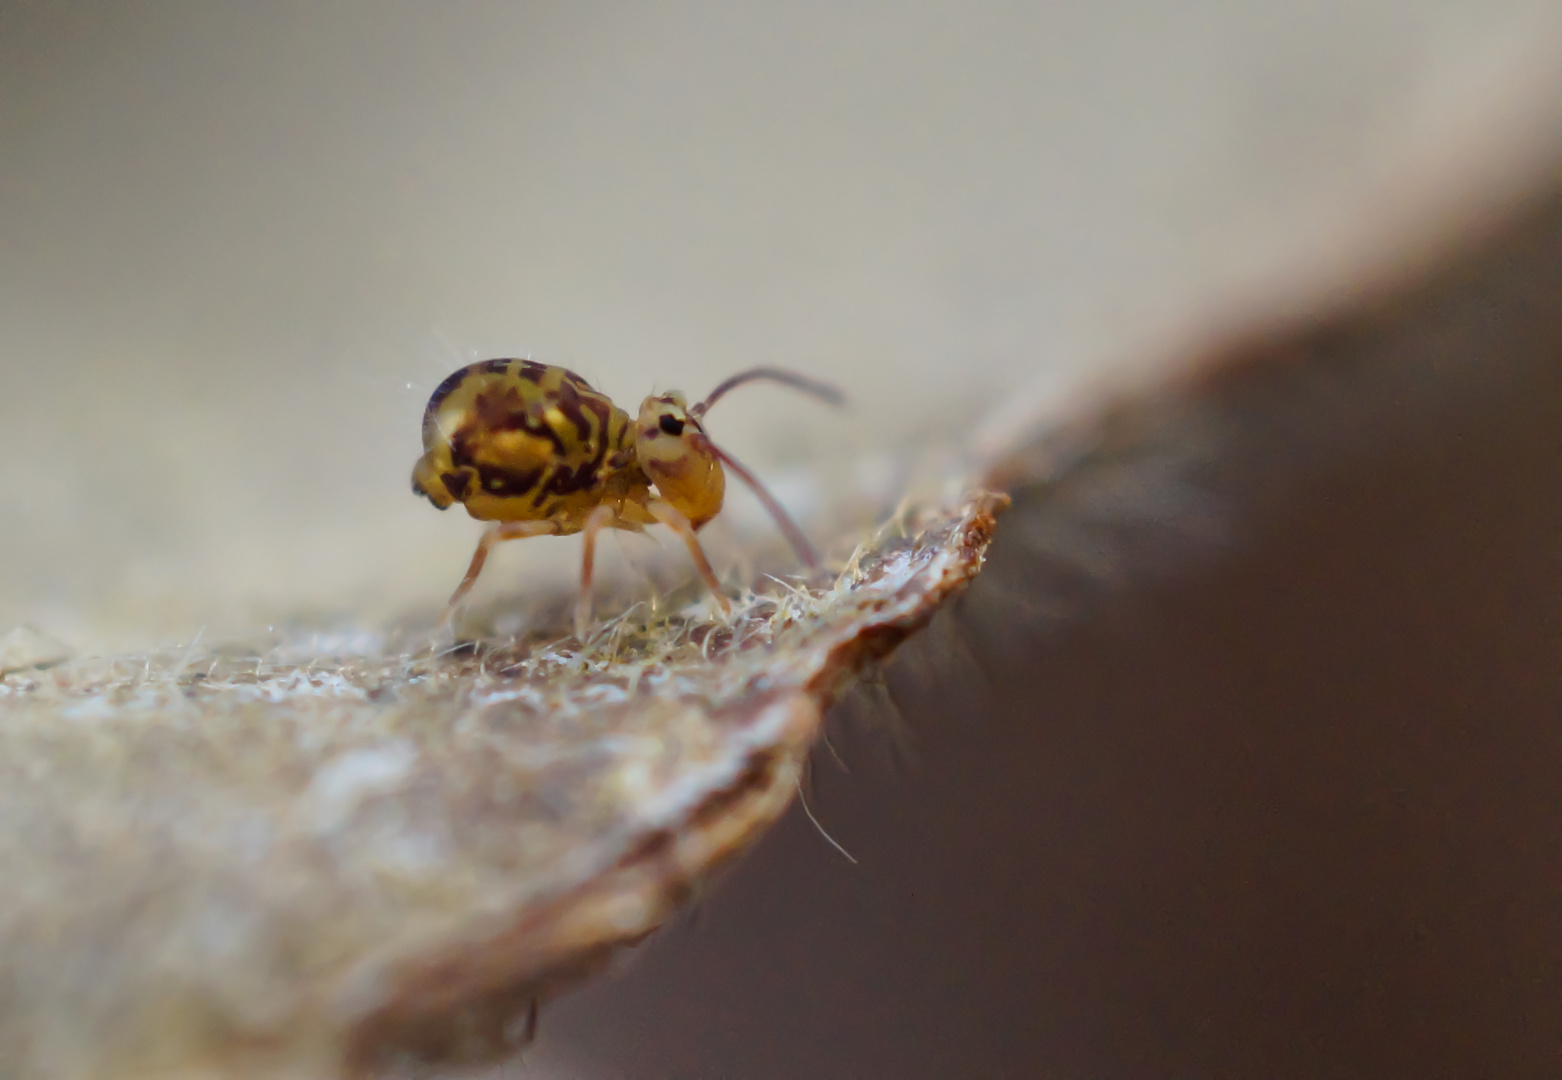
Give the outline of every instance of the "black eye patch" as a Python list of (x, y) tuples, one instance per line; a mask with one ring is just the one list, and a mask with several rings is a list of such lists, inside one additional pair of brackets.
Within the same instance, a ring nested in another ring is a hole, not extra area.
[(669, 414), (662, 414), (659, 419), (659, 427), (663, 433), (673, 436), (679, 436), (684, 432), (685, 422)]

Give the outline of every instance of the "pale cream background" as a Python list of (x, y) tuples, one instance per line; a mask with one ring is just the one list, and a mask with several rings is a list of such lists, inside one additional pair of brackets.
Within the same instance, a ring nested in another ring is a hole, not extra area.
[[(0, 9), (0, 630), (27, 621), (83, 647), (222, 633), (303, 610), (334, 626), (346, 612), (438, 603), (468, 555), (477, 526), (413, 499), (406, 488), (423, 400), (442, 374), (473, 357), (522, 354), (575, 367), (630, 406), (654, 386), (701, 391), (738, 366), (779, 362), (840, 380), (856, 402), (848, 421), (761, 389), (725, 403), (713, 423), (735, 452), (768, 466), (841, 460), (950, 431), (990, 406), (1045, 387), (1073, 387), (1151, 357), (1257, 302), (1317, 291), (1339, 267), (1449, 212), (1462, 194), (1556, 144), (1562, 5), (1531, 0), (986, 4), (12, 3)], [(567, 565), (566, 542), (550, 542), (536, 565)]]

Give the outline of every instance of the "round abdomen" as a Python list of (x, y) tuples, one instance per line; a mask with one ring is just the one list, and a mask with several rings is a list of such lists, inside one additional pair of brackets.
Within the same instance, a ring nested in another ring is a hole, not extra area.
[(471, 364), (445, 379), (430, 398), (423, 420), (424, 453), (413, 470), (413, 489), (442, 509), (460, 501), (473, 517), (486, 520), (559, 520), (562, 531), (598, 503), (618, 473), (634, 467), (629, 416), (577, 375), (560, 367), (525, 360), (499, 359)]

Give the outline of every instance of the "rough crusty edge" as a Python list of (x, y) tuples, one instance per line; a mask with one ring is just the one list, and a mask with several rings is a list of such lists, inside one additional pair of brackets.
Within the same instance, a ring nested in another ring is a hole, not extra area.
[(978, 570), (1008, 496), (984, 492), (969, 499), (956, 538), (926, 574), (937, 578), (922, 588), (902, 590), (898, 603), (861, 623), (826, 650), (803, 689), (777, 692), (755, 703), (763, 715), (746, 725), (732, 779), (683, 812), (680, 819), (652, 826), (627, 841), (612, 869), (480, 939), (450, 943), (398, 963), (377, 1005), (355, 1020), (347, 1033), (346, 1074), (370, 1077), (404, 1059), (424, 1065), (489, 1058), (497, 1047), (522, 1044), (531, 1036), (536, 1006), (604, 969), (624, 947), (636, 945), (657, 928), (714, 870), (750, 846), (789, 807), (827, 707), (857, 671), (887, 654), (928, 621), (944, 601), (964, 587)]

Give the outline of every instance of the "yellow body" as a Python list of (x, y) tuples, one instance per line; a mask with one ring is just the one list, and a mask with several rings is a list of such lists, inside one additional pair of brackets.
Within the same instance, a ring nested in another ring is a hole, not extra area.
[(725, 485), (721, 464), (700, 440), (704, 430), (688, 414), (681, 395), (647, 398), (636, 421), (575, 374), (563, 368), (524, 360), (491, 360), (472, 364), (448, 377), (433, 393), (422, 420), (424, 453), (413, 470), (413, 489), (442, 510), (459, 501), (475, 519), (503, 522), (550, 522), (556, 535), (580, 532), (598, 506), (612, 510), (611, 527), (636, 530), (657, 520), (647, 509), (656, 492), (698, 528), (721, 511)]
[(718, 514), (724, 502), (725, 474), (720, 462), (711, 451), (698, 421), (692, 417), (683, 396), (674, 392), (667, 395), (646, 397), (635, 423), (635, 452), (643, 474), (652, 481), (663, 498), (684, 514), (696, 530)]
[(604, 527), (637, 531), (657, 522), (681, 536), (701, 576), (724, 609), (730, 605), (694, 533), (721, 511), (725, 490), (724, 462), (755, 491), (807, 565), (817, 566), (817, 558), (800, 531), (753, 475), (709, 440), (700, 421), (709, 405), (735, 386), (758, 379), (781, 382), (830, 401), (840, 401), (835, 389), (780, 369), (758, 368), (730, 377), (693, 408), (677, 392), (646, 398), (634, 420), (574, 373), (560, 367), (525, 360), (497, 359), (471, 364), (448, 377), (435, 390), (425, 410), (422, 429), (424, 452), (413, 469), (412, 488), (442, 510), (461, 502), (473, 518), (495, 522), (483, 533), (466, 574), (446, 607), (447, 620), (476, 581), (494, 543), (533, 536), (584, 533), (581, 586), (575, 614), (576, 636), (586, 638), (596, 536)]

